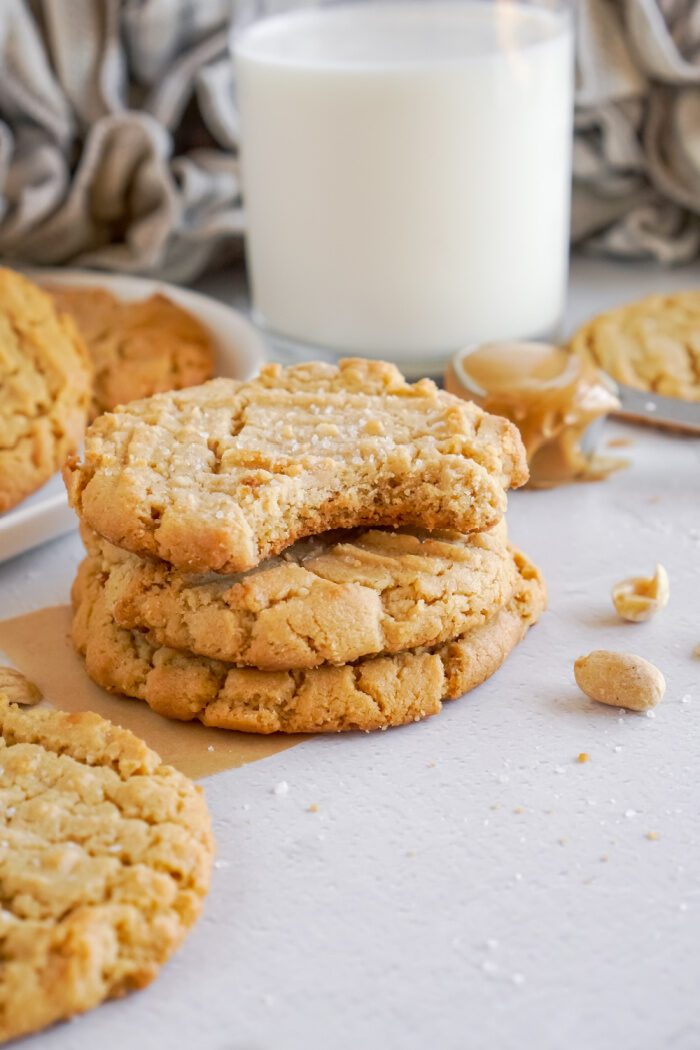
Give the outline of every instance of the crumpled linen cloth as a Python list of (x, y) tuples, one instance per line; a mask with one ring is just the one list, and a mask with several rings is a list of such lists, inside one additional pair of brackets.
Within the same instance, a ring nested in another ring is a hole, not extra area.
[[(261, 15), (300, 5), (298, 0), (0, 0), (0, 256), (35, 265), (68, 264), (144, 273), (182, 281), (191, 279), (211, 264), (240, 251), (244, 222), (237, 157), (238, 129), (230, 41), (231, 29)], [(700, 2), (696, 0), (574, 0), (577, 20), (577, 86), (572, 239), (598, 252), (678, 263), (700, 255)]]
[(623, 257), (645, 257), (672, 264), (688, 261), (700, 254), (700, 2), (696, 0), (577, 0), (577, 82), (573, 171), (572, 242), (585, 242), (592, 250)]

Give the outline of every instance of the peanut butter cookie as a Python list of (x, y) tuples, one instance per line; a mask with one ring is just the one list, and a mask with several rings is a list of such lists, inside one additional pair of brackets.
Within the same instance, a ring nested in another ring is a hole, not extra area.
[(424, 533), (408, 529), (399, 531), (369, 530), (328, 533), (298, 542), (281, 555), (246, 573), (233, 576), (188, 574), (123, 551), (92, 534), (86, 544), (100, 561), (109, 608), (118, 626), (145, 629), (150, 642), (229, 662), (269, 670), (307, 669), (325, 663), (344, 664), (365, 656), (439, 644), (482, 624), (511, 596), (516, 580), (515, 567), (504, 540), (493, 534)]
[(49, 297), (23, 276), (8, 269), (0, 268), (0, 513), (9, 509), (40, 487), (60, 468), (67, 455), (76, 449), (84, 433), (90, 398), (90, 365), (86, 350), (71, 320), (56, 313)]
[(0, 712), (0, 1041), (15, 1038), (92, 1008), (105, 1000), (148, 985), (197, 919), (209, 885), (213, 848), (209, 817), (202, 794), (188, 779), (167, 765), (137, 737), (92, 713), (73, 714), (36, 708), (26, 712), (2, 700)]
[(52, 286), (48, 290), (58, 310), (72, 317), (88, 348), (94, 367), (93, 415), (112, 409), (118, 405), (159, 392), (180, 389), (204, 382), (213, 376), (214, 358), (210, 335), (192, 315), (160, 293), (139, 301), (122, 301), (105, 289)]
[(700, 291), (687, 291), (666, 296), (653, 295), (631, 304), (604, 313), (590, 321), (577, 332), (570, 345), (573, 350), (587, 355), (617, 381), (635, 388), (692, 401), (700, 401)]
[(119, 628), (110, 614), (98, 561), (90, 557), (83, 562), (74, 586), (73, 642), (85, 659), (88, 675), (104, 688), (146, 701), (159, 714), (182, 720), (197, 719), (208, 726), (253, 733), (292, 733), (382, 729), (418, 720), (440, 712), (443, 700), (456, 698), (490, 677), (541, 614), (546, 602), (544, 584), (538, 570), (519, 553), (512, 553), (519, 579), (511, 599), (487, 621), (453, 641), (432, 649), (416, 649), (396, 655), (373, 657), (340, 667), (325, 666), (309, 670), (271, 671), (243, 668), (151, 644), (142, 633)]
[(87, 431), (84, 463), (73, 460), (64, 474), (72, 503), (86, 524), (116, 545), (142, 555), (153, 555), (189, 571), (237, 572), (249, 569), (304, 537), (332, 529), (376, 525), (415, 525), (423, 528), (481, 532), (501, 519), (506, 505), (505, 488), (527, 481), (526, 456), (516, 427), (438, 389), (429, 379), (409, 385), (391, 364), (349, 358), (337, 367), (316, 362), (285, 369), (268, 365), (257, 379), (247, 383), (221, 379), (185, 391), (158, 395), (99, 417)]

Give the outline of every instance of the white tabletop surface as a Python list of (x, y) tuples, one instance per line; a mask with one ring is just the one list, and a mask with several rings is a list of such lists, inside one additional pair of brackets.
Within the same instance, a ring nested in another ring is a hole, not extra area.
[[(315, 738), (274, 757), (205, 780), (221, 858), (202, 921), (152, 987), (26, 1042), (50, 1050), (137, 1048), (141, 1050), (453, 1049), (696, 1050), (700, 1043), (700, 820), (697, 756), (700, 752), (700, 660), (691, 652), (700, 641), (700, 442), (612, 424), (606, 433), (631, 435), (631, 468), (606, 483), (511, 495), (510, 534), (543, 568), (550, 587), (550, 611), (490, 682), (427, 722), (387, 733)], [(575, 689), (571, 664), (580, 653), (604, 647), (637, 651), (657, 663), (667, 677), (667, 694), (653, 719), (593, 705)], [(0, 613), (4, 617), (66, 600), (81, 548), (75, 533), (0, 567)], [(670, 272), (579, 260), (573, 269), (569, 327), (605, 306), (649, 292), (700, 284), (698, 269)], [(622, 625), (611, 615), (610, 586), (620, 576), (650, 572), (658, 561), (666, 566), (672, 583), (670, 607), (650, 624)], [(241, 287), (221, 274), (207, 286), (240, 302)], [(286, 796), (273, 791), (286, 780)]]

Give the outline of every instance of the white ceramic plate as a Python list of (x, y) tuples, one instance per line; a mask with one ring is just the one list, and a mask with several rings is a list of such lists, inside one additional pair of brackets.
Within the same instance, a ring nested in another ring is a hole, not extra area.
[[(257, 373), (265, 358), (265, 345), (254, 326), (238, 311), (205, 295), (159, 281), (130, 276), (62, 269), (31, 271), (28, 275), (41, 284), (67, 285), (75, 287), (104, 287), (118, 297), (127, 301), (145, 298), (156, 293), (164, 294), (195, 316), (211, 333), (215, 349), (215, 375), (247, 380)], [(0, 516), (0, 562), (67, 532), (76, 526), (75, 516), (68, 506), (65, 492), (60, 475), (55, 475), (39, 490), (16, 507)]]

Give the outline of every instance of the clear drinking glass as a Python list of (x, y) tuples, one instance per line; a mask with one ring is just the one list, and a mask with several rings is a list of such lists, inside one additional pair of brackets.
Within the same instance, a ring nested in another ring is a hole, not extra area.
[(259, 21), (235, 36), (234, 51), (242, 143), (242, 174), (247, 223), (247, 255), (255, 316), (281, 357), (330, 359), (347, 354), (392, 359), (408, 374), (439, 372), (448, 356), (465, 344), (489, 340), (552, 338), (562, 318), (567, 280), (573, 98), (573, 53), (571, 13), (568, 3), (512, 0), (362, 0), (301, 10)]

